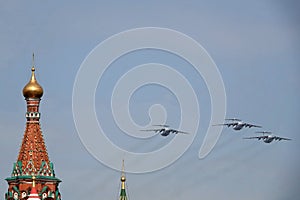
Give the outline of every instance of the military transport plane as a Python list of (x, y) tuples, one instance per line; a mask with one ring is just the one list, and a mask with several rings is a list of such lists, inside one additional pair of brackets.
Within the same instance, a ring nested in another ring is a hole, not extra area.
[(216, 124), (212, 126), (217, 126), (221, 125), (225, 126), (230, 127), (232, 126), (234, 130), (240, 130), (245, 127), (251, 128), (252, 127), (262, 128), (262, 126), (246, 123), (239, 119), (233, 118), (229, 118), (231, 119), (224, 119), (227, 121), (232, 121), (232, 122), (221, 124)]
[(153, 131), (157, 133), (159, 133), (163, 136), (167, 136), (171, 133), (177, 134), (180, 133), (185, 134), (189, 134), (186, 132), (181, 131), (174, 129), (171, 128), (167, 125), (154, 125), (152, 126), (157, 126), (162, 128), (151, 129), (141, 130), (142, 131)]
[[(281, 141), (279, 140), (290, 140), (292, 139), (280, 137), (273, 135), (272, 136), (272, 132), (264, 131), (260, 131), (255, 133), (262, 133), (264, 134), (261, 136), (249, 137), (243, 138), (246, 139), (253, 139), (264, 140), (262, 141), (266, 143), (270, 143), (275, 140)], [(266, 134), (268, 135), (263, 135), (265, 134)]]

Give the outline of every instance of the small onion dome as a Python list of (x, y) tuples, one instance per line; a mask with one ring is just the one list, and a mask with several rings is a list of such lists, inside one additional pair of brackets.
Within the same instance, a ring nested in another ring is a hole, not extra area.
[(31, 69), (32, 73), (30, 81), (25, 86), (23, 89), (23, 96), (26, 98), (41, 98), (43, 94), (43, 90), (41, 86), (40, 86), (36, 80), (35, 75), (35, 69), (33, 66)]

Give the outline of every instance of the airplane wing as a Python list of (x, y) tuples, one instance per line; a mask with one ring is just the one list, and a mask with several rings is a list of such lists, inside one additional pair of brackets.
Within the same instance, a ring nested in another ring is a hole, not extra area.
[(231, 123), (218, 124), (212, 125), (215, 126), (219, 126), (223, 125), (224, 126), (228, 126), (229, 127), (238, 125), (238, 123), (236, 122)]
[(157, 124), (159, 125), (156, 124), (152, 126), (166, 127), (169, 127), (169, 125), (165, 124)]
[(233, 118), (227, 118), (224, 120), (231, 121), (243, 121), (241, 119)]
[(245, 123), (244, 127), (249, 127), (249, 128), (253, 127), (262, 128), (262, 126), (251, 124)]
[(188, 133), (183, 131), (175, 130), (171, 130), (171, 132), (176, 134), (179, 133), (186, 134), (190, 134)]
[(161, 132), (163, 130), (161, 129), (146, 129), (144, 130), (139, 130), (142, 131), (148, 131)]
[(288, 138), (284, 138), (276, 136), (275, 137), (274, 139), (276, 140), (280, 140), (278, 141), (283, 140), (292, 140)]
[(265, 139), (269, 136), (256, 136), (252, 137), (247, 137), (242, 139), (259, 139), (257, 140), (264, 139)]

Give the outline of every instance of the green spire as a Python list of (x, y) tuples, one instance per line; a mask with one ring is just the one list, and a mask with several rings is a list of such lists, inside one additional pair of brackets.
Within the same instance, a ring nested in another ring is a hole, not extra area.
[(122, 168), (121, 183), (121, 189), (120, 196), (119, 200), (128, 200), (127, 196), (126, 195), (126, 189), (125, 182), (126, 180), (124, 166), (124, 159), (122, 162)]

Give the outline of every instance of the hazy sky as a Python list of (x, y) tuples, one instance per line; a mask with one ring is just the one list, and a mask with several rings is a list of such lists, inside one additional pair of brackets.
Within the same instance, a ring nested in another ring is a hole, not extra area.
[[(121, 173), (103, 164), (87, 151), (80, 139), (79, 134), (98, 133), (93, 129), (87, 129), (85, 133), (78, 133), (73, 119), (72, 102), (73, 87), (81, 64), (94, 48), (111, 36), (130, 29), (148, 27), (161, 27), (181, 32), (196, 41), (204, 47), (218, 68), (223, 81), (226, 93), (226, 117), (235, 117), (264, 126), (262, 130), (271, 131), (280, 136), (292, 138), (292, 141), (282, 141), (269, 144), (254, 140), (243, 140), (242, 137), (255, 136), (257, 129), (247, 129), (239, 131), (224, 128), (216, 145), (207, 157), (199, 159), (198, 154), (211, 119), (211, 104), (210, 94), (204, 78), (196, 72), (191, 63), (177, 55), (156, 49), (143, 49), (128, 53), (113, 61), (95, 87), (95, 111), (97, 118), (108, 138), (116, 145), (131, 152), (144, 153), (158, 149), (172, 143), (173, 139), (185, 141), (185, 135), (181, 135), (164, 138), (158, 135), (147, 138), (138, 138), (129, 136), (116, 124), (111, 108), (112, 91), (120, 79), (133, 68), (142, 64), (155, 63), (166, 65), (182, 74), (192, 87), (199, 103), (200, 122), (193, 143), (181, 157), (168, 167), (149, 173), (127, 173), (128, 196), (132, 200), (169, 199), (184, 200), (188, 199), (259, 200), (280, 200), (297, 199), (299, 195), (300, 165), (299, 151), (300, 87), (300, 50), (299, 3), (295, 1), (226, 1), (222, 2), (204, 1), (166, 1), (162, 2), (116, 1), (105, 2), (99, 1), (82, 2), (84, 1), (32, 1), (0, 1), (0, 92), (1, 96), (0, 113), (0, 151), (0, 194), (4, 195), (7, 189), (5, 178), (9, 177), (13, 166), (16, 161), (25, 128), (25, 119), (26, 105), (21, 91), (30, 78), (31, 56), (34, 51), (37, 80), (45, 90), (40, 106), (42, 130), (50, 159), (54, 164), (56, 176), (62, 180), (60, 190), (63, 199), (118, 199)], [(151, 83), (135, 90), (128, 103), (134, 125), (145, 126), (149, 123), (148, 109), (155, 104), (161, 114), (157, 117), (176, 128), (180, 127), (181, 115), (181, 102), (170, 88)], [(113, 160), (119, 160), (121, 169), (122, 158), (126, 158), (126, 153), (121, 156), (108, 152), (99, 152), (111, 156)], [(126, 42), (116, 47), (105, 49), (105, 53), (118, 51)], [(143, 167), (143, 161), (129, 162), (128, 166)], [(169, 43), (184, 49), (185, 45), (177, 45), (179, 41), (169, 38)], [(151, 74), (135, 78), (142, 81), (151, 78)], [(186, 89), (179, 81), (173, 81), (175, 87)], [(126, 102), (117, 99), (116, 104), (122, 109)], [(163, 77), (167, 82), (175, 77), (171, 74)], [(186, 118), (191, 124), (195, 116), (191, 115)], [(100, 55), (98, 60), (106, 60), (105, 56)], [(188, 104), (187, 109), (197, 109)], [(86, 116), (86, 121), (91, 120), (90, 116)], [(169, 156), (161, 159), (169, 160)], [(87, 107), (81, 107), (83, 112)]]

